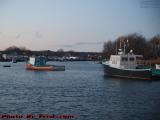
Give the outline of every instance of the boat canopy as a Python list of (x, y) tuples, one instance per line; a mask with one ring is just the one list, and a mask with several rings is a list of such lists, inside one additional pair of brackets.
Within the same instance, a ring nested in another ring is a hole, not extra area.
[(160, 69), (160, 65), (156, 64), (156, 69)]
[(33, 65), (34, 66), (46, 66), (46, 57), (42, 56), (37, 56), (39, 57), (30, 57), (29, 62), (28, 63)]
[(46, 66), (46, 57), (42, 56), (38, 56), (37, 58), (36, 56), (35, 62), (35, 66)]
[(123, 54), (115, 55), (111, 55), (109, 62), (109, 65), (112, 67), (126, 69), (135, 69), (137, 66), (137, 59), (144, 57), (141, 55), (135, 55), (132, 53), (133, 54), (129, 53), (127, 54)]

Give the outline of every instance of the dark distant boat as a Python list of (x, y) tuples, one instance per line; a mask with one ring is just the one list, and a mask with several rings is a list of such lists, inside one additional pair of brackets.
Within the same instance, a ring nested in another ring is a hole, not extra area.
[(11, 67), (11, 65), (3, 65), (3, 67)]
[(128, 54), (125, 54), (125, 48), (124, 46), (124, 51), (121, 50), (123, 49), (119, 49), (119, 51), (117, 55), (112, 55), (110, 56), (110, 60), (107, 62), (103, 62), (105, 75), (115, 77), (126, 78), (135, 79), (139, 79), (148, 80), (152, 79), (152, 72), (150, 68), (148, 69), (139, 68), (137, 64), (137, 60), (140, 58), (142, 58), (142, 55), (137, 55), (133, 54), (133, 53), (132, 49)]
[(152, 69), (152, 78), (157, 80), (158, 78), (160, 81), (160, 65), (156, 64), (155, 67), (156, 65), (155, 69)]
[(37, 56), (39, 57), (30, 57), (28, 63), (26, 65), (26, 69), (31, 70), (35, 70), (50, 71), (64, 71), (65, 70), (65, 66), (50, 65), (47, 65), (46, 62), (46, 57), (42, 56)]
[(152, 78), (155, 79), (160, 79), (160, 69), (152, 69)]

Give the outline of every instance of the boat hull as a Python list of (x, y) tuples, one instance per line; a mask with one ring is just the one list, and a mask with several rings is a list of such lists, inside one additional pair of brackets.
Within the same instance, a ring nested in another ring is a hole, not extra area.
[(41, 67), (37, 66), (33, 66), (32, 64), (26, 64), (26, 69), (29, 70), (33, 70), (46, 71), (64, 71), (65, 69), (65, 67), (63, 66), (55, 66), (51, 65), (45, 66), (39, 66)]
[(152, 78), (156, 80), (160, 80), (160, 69), (152, 69)]
[(152, 77), (152, 73), (150, 69), (137, 69), (133, 70), (129, 69), (120, 69), (111, 67), (108, 65), (104, 65), (104, 72), (106, 76), (118, 77), (122, 78), (126, 78), (137, 79), (150, 80)]

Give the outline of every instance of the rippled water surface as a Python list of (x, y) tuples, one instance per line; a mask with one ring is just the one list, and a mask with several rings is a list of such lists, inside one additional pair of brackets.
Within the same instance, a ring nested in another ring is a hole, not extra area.
[[(0, 63), (0, 114), (23, 114), (25, 115), (30, 113), (33, 114), (49, 114), (62, 115), (67, 114), (74, 115), (74, 120), (160, 120), (160, 82), (156, 81), (152, 82), (133, 80), (128, 80), (108, 78), (104, 77), (103, 68), (102, 64), (97, 64), (93, 62), (50, 62), (50, 64), (61, 64), (66, 66), (66, 71), (57, 71), (53, 72), (49, 71), (41, 72), (43, 71), (29, 71), (25, 70), (25, 63), (4, 63)], [(9, 64), (13, 67), (7, 68), (2, 66), (6, 64)]]

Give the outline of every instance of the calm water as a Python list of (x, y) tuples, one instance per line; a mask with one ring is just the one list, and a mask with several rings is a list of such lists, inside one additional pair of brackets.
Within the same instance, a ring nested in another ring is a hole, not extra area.
[(58, 62), (55, 64), (62, 64), (66, 66), (66, 71), (46, 72), (39, 72), (29, 71), (25, 70), (25, 63), (9, 63), (13, 66), (10, 68), (4, 68), (3, 65), (8, 63), (0, 63), (0, 114), (23, 114), (25, 115), (30, 113), (35, 114), (49, 114), (62, 115), (67, 114), (74, 115), (76, 120), (160, 120), (160, 82), (132, 81), (134, 80), (124, 80), (109, 78), (104, 78), (103, 69), (102, 65), (91, 62)]

